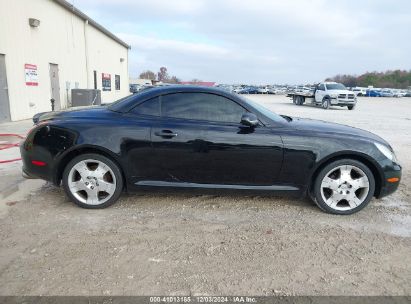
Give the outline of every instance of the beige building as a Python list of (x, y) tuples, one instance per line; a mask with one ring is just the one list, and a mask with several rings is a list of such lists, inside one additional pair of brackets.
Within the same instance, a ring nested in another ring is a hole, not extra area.
[(110, 102), (125, 96), (129, 94), (128, 61), (128, 51), (130, 47), (124, 42), (64, 0), (0, 0), (0, 122), (20, 120), (30, 118), (36, 113), (51, 110), (51, 98), (55, 99), (55, 109), (62, 109), (71, 106), (71, 89), (77, 88), (84, 89), (100, 89), (102, 102)]

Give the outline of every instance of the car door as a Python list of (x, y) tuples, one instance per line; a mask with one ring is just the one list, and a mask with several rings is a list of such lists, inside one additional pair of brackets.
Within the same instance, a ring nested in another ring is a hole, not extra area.
[(157, 180), (163, 178), (163, 172), (158, 162), (158, 159), (153, 152), (153, 147), (151, 141), (151, 132), (153, 127), (157, 126), (160, 119), (160, 106), (159, 97), (154, 97), (139, 104), (123, 116), (124, 120), (122, 125), (123, 131), (122, 132), (123, 136), (121, 148), (125, 162), (123, 166), (130, 183), (134, 184), (142, 180)]
[(316, 102), (321, 102), (326, 93), (326, 89), (324, 84), (319, 84), (316, 90), (315, 94), (315, 98)]
[(280, 172), (283, 154), (281, 137), (262, 125), (255, 128), (246, 127), (240, 124), (241, 117), (247, 110), (233, 100), (219, 95), (208, 93), (175, 93), (161, 96), (161, 120), (152, 128), (151, 137), (155, 157), (163, 172), (162, 181), (173, 183), (225, 184), (242, 185), (273, 185)]

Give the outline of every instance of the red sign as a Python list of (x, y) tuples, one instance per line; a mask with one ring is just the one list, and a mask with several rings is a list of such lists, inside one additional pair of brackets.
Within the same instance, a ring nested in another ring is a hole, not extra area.
[(102, 90), (105, 91), (111, 91), (111, 74), (106, 73), (102, 73)]
[(25, 64), (24, 69), (25, 67), (25, 82), (27, 86), (38, 86), (38, 80), (37, 65), (29, 64)]

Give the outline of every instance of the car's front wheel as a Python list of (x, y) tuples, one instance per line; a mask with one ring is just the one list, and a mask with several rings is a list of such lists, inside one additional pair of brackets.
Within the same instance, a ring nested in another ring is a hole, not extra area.
[(348, 110), (353, 110), (355, 106), (354, 105), (350, 105), (346, 107), (348, 107)]
[(318, 174), (314, 184), (313, 193), (313, 197), (316, 204), (324, 211), (334, 214), (340, 214), (345, 215), (354, 213), (364, 208), (370, 201), (373, 196), (375, 188), (375, 179), (370, 169), (362, 163), (356, 160), (348, 159), (342, 159), (331, 163), (324, 167)]
[(106, 157), (95, 153), (80, 155), (71, 160), (64, 169), (62, 181), (64, 189), (69, 198), (76, 204), (81, 207), (91, 209), (105, 208), (115, 203), (121, 194), (123, 189), (123, 178), (119, 168), (113, 161)]

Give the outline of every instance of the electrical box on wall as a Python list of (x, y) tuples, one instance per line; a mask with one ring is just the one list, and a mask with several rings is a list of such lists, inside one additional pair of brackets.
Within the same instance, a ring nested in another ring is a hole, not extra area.
[(71, 107), (84, 106), (97, 105), (101, 105), (101, 92), (100, 90), (90, 89), (72, 89), (71, 92)]

